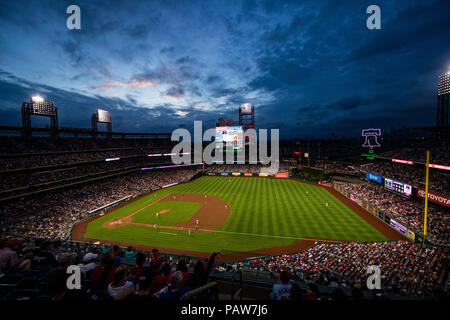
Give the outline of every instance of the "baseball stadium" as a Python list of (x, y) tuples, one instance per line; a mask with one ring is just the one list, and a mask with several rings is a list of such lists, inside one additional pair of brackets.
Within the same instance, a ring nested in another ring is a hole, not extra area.
[[(278, 23), (261, 24), (267, 8), (263, 6), (242, 21), (225, 10), (219, 18), (205, 21), (183, 5), (147, 4), (166, 18), (164, 30), (150, 31), (144, 23), (129, 24), (128, 9), (139, 22), (138, 5), (108, 12), (94, 21), (85, 11), (99, 9), (94, 2), (81, 5), (81, 30), (69, 27), (46, 36), (18, 26), (14, 19), (2, 17), (4, 52), (0, 53), (0, 115), (0, 301), (27, 300), (137, 301), (294, 300), (359, 301), (403, 300), (410, 301), (447, 300), (450, 287), (450, 136), (448, 118), (450, 71), (442, 67), (450, 47), (441, 43), (443, 53), (422, 53), (429, 62), (419, 85), (415, 74), (404, 73), (412, 68), (405, 61), (418, 55), (394, 50), (389, 59), (399, 59), (396, 67), (376, 60), (374, 68), (392, 71), (388, 84), (396, 89), (395, 95), (385, 84), (385, 72), (360, 65), (352, 70), (366, 52), (352, 41), (351, 68), (336, 56), (348, 54), (335, 40), (313, 45), (316, 54), (306, 55), (312, 44), (306, 34), (294, 41), (289, 35), (295, 28), (295, 20), (284, 6), (268, 11)], [(424, 17), (438, 15), (448, 24), (448, 3), (438, 1), (433, 8), (425, 3), (409, 8), (423, 12)], [(249, 54), (229, 45), (243, 34), (266, 47)], [(99, 26), (111, 26), (108, 17), (118, 13), (124, 22), (106, 31), (113, 42), (107, 43), (97, 34)], [(315, 79), (315, 71), (330, 80), (329, 93), (313, 84), (297, 84), (303, 79)], [(201, 138), (211, 129), (212, 139), (182, 140), (176, 130), (195, 136), (199, 121)], [(50, 52), (46, 44), (31, 57), (27, 49), (40, 41), (53, 44), (64, 53)], [(12, 3), (4, 7), (5, 12), (26, 12), (36, 9), (32, 3), (18, 8)], [(301, 47), (306, 61), (280, 65), (294, 59), (290, 50)], [(209, 31), (183, 23), (188, 17), (201, 19)], [(47, 12), (49, 17), (66, 17), (65, 8)], [(391, 50), (375, 39), (370, 50)], [(77, 286), (70, 288), (68, 279), (74, 267)], [(402, 10), (388, 22), (402, 24)], [(269, 162), (260, 151), (263, 142), (267, 143)], [(342, 26), (353, 40), (361, 36)], [(220, 9), (207, 4), (204, 14)], [(44, 24), (36, 30), (53, 30), (51, 24)], [(324, 63), (336, 77), (318, 68)], [(410, 111), (399, 106), (409, 98)], [(363, 7), (364, 32), (377, 32), (366, 27)], [(366, 72), (373, 80), (358, 78)], [(309, 62), (319, 69), (310, 71)], [(416, 98), (406, 95), (417, 91)], [(244, 14), (240, 5), (234, 9)], [(278, 44), (269, 48), (270, 40)]]

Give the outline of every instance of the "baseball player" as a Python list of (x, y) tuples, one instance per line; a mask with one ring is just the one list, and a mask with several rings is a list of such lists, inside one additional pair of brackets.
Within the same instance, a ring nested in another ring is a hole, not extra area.
[(196, 220), (196, 224), (198, 225), (199, 224), (199, 220), (197, 218)]
[(159, 216), (159, 212), (156, 212), (156, 216), (158, 219)]
[(190, 237), (191, 233), (191, 230), (189, 228), (188, 230), (188, 234)]
[(116, 215), (114, 218), (115, 223), (117, 224), (118, 222)]
[(198, 225), (196, 225), (195, 228), (196, 231), (198, 231)]
[(328, 207), (328, 202), (326, 202), (326, 207)]
[(156, 231), (157, 227), (156, 224), (154, 224), (154, 228)]

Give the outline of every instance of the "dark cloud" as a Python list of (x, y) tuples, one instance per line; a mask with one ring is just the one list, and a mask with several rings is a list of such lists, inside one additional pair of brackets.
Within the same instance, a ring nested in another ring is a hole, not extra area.
[(255, 104), (257, 128), (280, 128), (282, 136), (329, 137), (333, 131), (340, 136), (356, 136), (362, 127), (417, 126), (434, 124), (435, 114), (437, 77), (450, 68), (450, 43), (447, 39), (450, 28), (450, 2), (442, 0), (395, 1), (380, 0), (382, 30), (367, 30), (366, 25), (368, 2), (251, 0), (223, 2), (219, 0), (182, 2), (178, 1), (78, 1), (82, 14), (82, 30), (70, 31), (65, 28), (66, 8), (72, 4), (70, 0), (38, 1), (1, 1), (0, 21), (0, 92), (2, 99), (0, 114), (3, 124), (20, 124), (20, 103), (32, 94), (40, 93), (55, 101), (60, 109), (60, 123), (65, 126), (88, 127), (90, 115), (99, 107), (112, 111), (113, 129), (124, 131), (169, 131), (178, 126), (191, 128), (193, 119), (203, 120), (211, 127), (219, 117), (237, 119), (237, 108), (243, 101)]

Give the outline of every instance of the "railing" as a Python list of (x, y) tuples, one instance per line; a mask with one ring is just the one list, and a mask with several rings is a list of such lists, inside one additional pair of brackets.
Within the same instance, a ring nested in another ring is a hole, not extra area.
[[(237, 297), (239, 297), (239, 300), (242, 300), (242, 270), (239, 270), (236, 272), (233, 272), (232, 278), (231, 291), (231, 300), (237, 300)], [(235, 293), (234, 290), (236, 280), (236, 273), (238, 274), (238, 289)]]
[(209, 301), (210, 299), (208, 298), (212, 295), (214, 299), (214, 300), (218, 300), (218, 286), (216, 282), (211, 282), (203, 286), (190, 291), (184, 294), (180, 299), (181, 300), (197, 300), (197, 299), (201, 300), (203, 296), (204, 297), (207, 297)]

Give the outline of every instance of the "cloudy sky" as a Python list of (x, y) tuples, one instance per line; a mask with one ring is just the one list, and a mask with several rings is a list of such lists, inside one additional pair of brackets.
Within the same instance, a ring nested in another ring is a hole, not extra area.
[[(212, 127), (219, 117), (238, 120), (237, 108), (241, 103), (250, 102), (256, 107), (256, 128), (278, 128), (282, 137), (330, 138), (333, 133), (340, 137), (355, 136), (365, 127), (410, 127), (435, 124), (436, 114), (436, 96), (438, 75), (450, 70), (450, 1), (377, 1), (283, 1), (279, 0), (255, 1), (210, 0), (200, 1), (145, 0), (115, 1), (10, 1), (0, 0), (0, 125), (21, 125), (20, 107), (31, 95), (38, 94), (56, 102), (59, 109), (59, 124), (66, 127), (90, 127), (90, 114), (100, 107), (111, 112), (114, 131), (170, 132), (179, 127), (191, 128), (194, 120), (204, 120), (204, 127)], [(81, 30), (69, 30), (66, 26), (66, 7), (76, 3), (81, 9)], [(381, 30), (369, 30), (366, 26), (366, 7), (376, 3), (381, 9)], [(44, 121), (34, 121), (35, 125), (46, 125)]]

